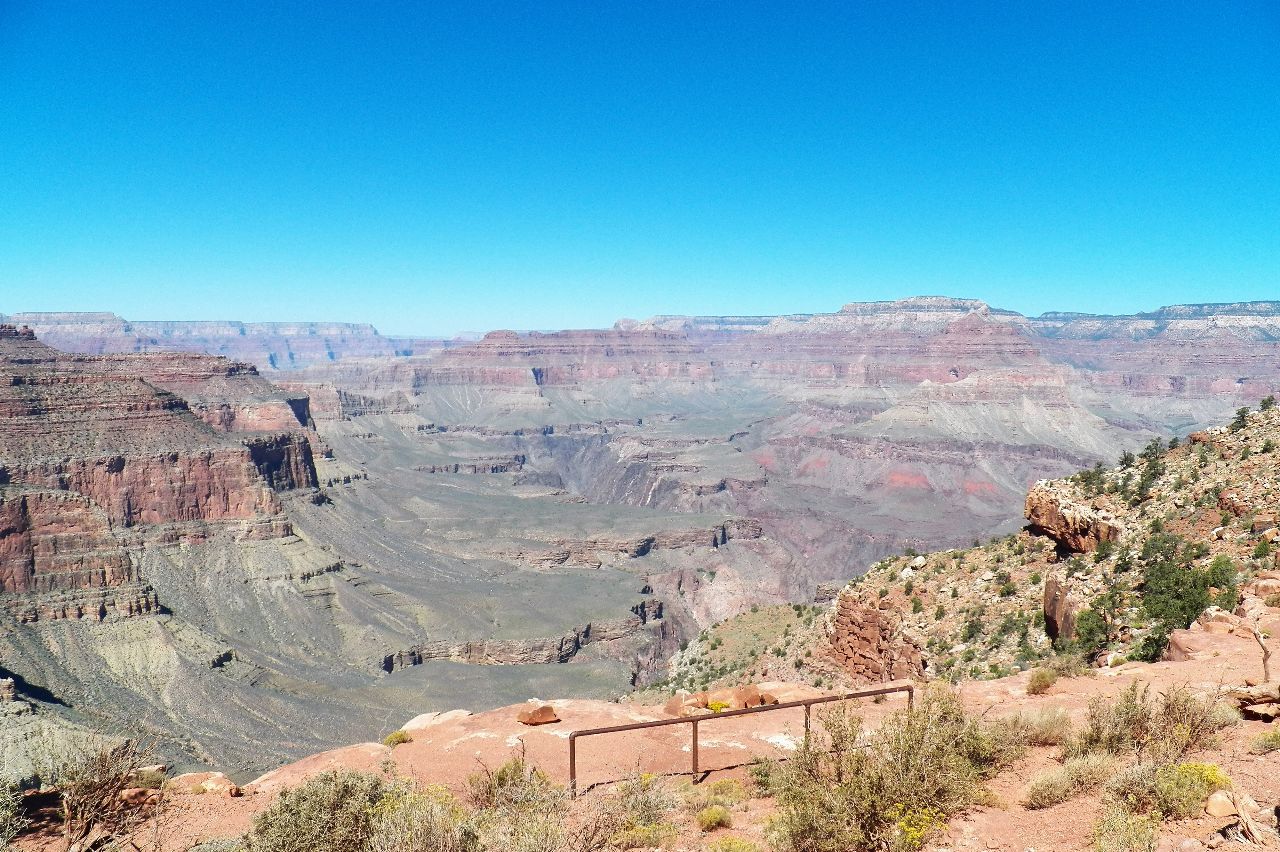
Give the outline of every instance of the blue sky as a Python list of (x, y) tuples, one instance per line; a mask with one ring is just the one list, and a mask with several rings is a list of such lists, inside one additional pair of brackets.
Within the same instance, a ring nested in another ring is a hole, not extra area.
[(1123, 312), (1178, 302), (1280, 298), (1280, 8), (1273, 3), (808, 3), (696, 2), (483, 3), (0, 2), (0, 311), (106, 309), (137, 319), (336, 319), (370, 321), (386, 332), (448, 333), (467, 330), (598, 326), (655, 313), (768, 313), (831, 310), (848, 301), (931, 293), (971, 296), (1029, 313), (1052, 309)]

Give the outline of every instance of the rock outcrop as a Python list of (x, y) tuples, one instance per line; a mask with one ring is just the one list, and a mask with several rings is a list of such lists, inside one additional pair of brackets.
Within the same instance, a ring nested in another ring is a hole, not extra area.
[(1034, 532), (1050, 537), (1066, 550), (1077, 553), (1094, 551), (1101, 543), (1118, 539), (1122, 531), (1119, 521), (1107, 512), (1088, 505), (1070, 491), (1067, 485), (1062, 482), (1040, 481), (1028, 492), (1025, 503), (1025, 515)]
[(831, 658), (858, 684), (875, 683), (922, 677), (927, 663), (919, 646), (903, 633), (900, 614), (891, 606), (881, 607), (864, 600), (855, 585), (840, 595), (831, 618), (829, 637)]

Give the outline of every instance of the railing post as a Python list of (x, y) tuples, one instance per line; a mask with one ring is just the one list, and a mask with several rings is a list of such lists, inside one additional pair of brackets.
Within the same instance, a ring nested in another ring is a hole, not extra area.
[(698, 721), (695, 717), (692, 721), (692, 744), (691, 748), (692, 764), (692, 773), (694, 777), (694, 783), (697, 783), (697, 777), (699, 773), (699, 749), (698, 726)]
[(910, 713), (913, 709), (914, 689), (914, 685), (909, 685), (907, 688), (907, 693), (908, 697), (907, 702), (907, 708)]
[(811, 704), (806, 703), (804, 706), (804, 725), (805, 737), (807, 741), (810, 732), (810, 728)]
[(571, 732), (568, 739), (569, 751), (569, 777), (571, 798), (576, 798), (577, 791), (576, 768), (576, 732)]

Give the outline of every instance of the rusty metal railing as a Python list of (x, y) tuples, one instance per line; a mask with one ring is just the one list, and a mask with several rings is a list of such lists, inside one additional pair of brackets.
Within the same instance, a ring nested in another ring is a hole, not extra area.
[(727, 718), (803, 707), (804, 711), (804, 728), (807, 737), (810, 730), (811, 718), (811, 709), (813, 705), (906, 692), (908, 710), (913, 707), (915, 685), (908, 681), (893, 681), (880, 685), (837, 695), (825, 696), (694, 716), (632, 723), (571, 731), (568, 738), (570, 791), (572, 796), (577, 796), (577, 738), (594, 736), (676, 725), (687, 724), (691, 726), (691, 768), (695, 781), (700, 773), (698, 732), (700, 723)]

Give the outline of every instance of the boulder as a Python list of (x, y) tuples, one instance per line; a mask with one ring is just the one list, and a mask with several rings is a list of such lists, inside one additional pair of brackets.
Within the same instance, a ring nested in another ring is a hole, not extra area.
[(555, 710), (550, 704), (531, 704), (519, 710), (516, 720), (523, 724), (531, 726), (560, 722)]
[(1067, 492), (1059, 482), (1039, 481), (1029, 490), (1024, 507), (1024, 513), (1033, 531), (1051, 538), (1066, 550), (1078, 553), (1093, 551), (1103, 542), (1117, 540), (1122, 530), (1118, 521), (1108, 513), (1083, 503)]
[(1210, 795), (1206, 802), (1205, 809), (1209, 816), (1216, 817), (1238, 816), (1237, 807), (1231, 795), (1224, 791), (1219, 790)]
[(1275, 514), (1268, 512), (1260, 512), (1254, 515), (1251, 526), (1251, 532), (1257, 534), (1276, 527), (1276, 518)]
[(179, 775), (165, 783), (165, 789), (181, 792), (202, 793), (222, 793), (231, 794), (231, 789), (240, 789), (222, 772), (196, 772)]

